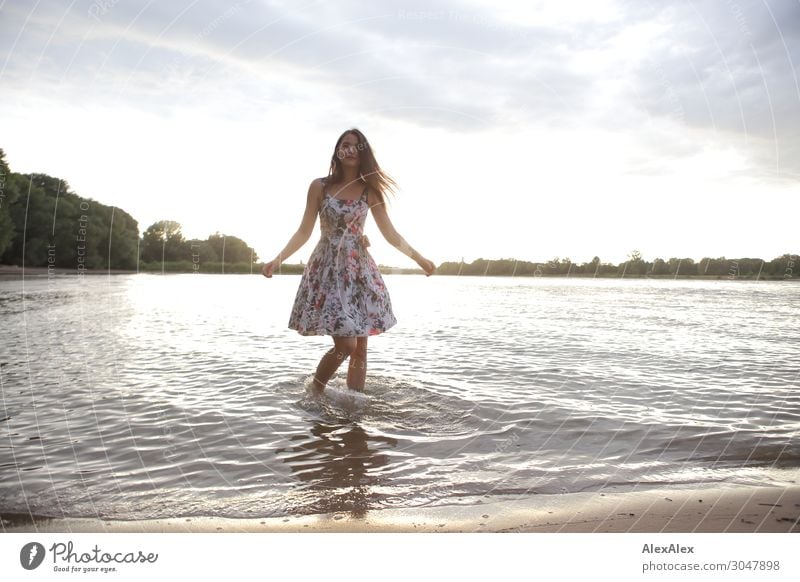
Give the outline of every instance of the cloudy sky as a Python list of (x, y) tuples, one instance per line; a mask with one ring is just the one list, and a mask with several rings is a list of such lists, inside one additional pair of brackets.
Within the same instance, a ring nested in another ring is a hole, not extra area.
[[(179, 221), (188, 237), (204, 237), (215, 230), (246, 239), (264, 259), (274, 257), (299, 225), (310, 180), (325, 175), (337, 136), (353, 125), (366, 133), (381, 165), (401, 186), (388, 210), (397, 230), (432, 261), (514, 258), (539, 262), (559, 257), (581, 262), (598, 255), (605, 261), (622, 262), (634, 248), (647, 258), (722, 256), (770, 258), (800, 249), (797, 228), (800, 188), (800, 5), (797, 0), (553, 1), (337, 2), (251, 0), (231, 1), (77, 0), (71, 2), (0, 0), (0, 143), (14, 172), (43, 172), (66, 179), (77, 194), (128, 210), (144, 229), (160, 218)], [(367, 226), (373, 256), (382, 264), (411, 267), (414, 263), (384, 242), (371, 217)], [(319, 236), (318, 232), (288, 262), (306, 261)]]

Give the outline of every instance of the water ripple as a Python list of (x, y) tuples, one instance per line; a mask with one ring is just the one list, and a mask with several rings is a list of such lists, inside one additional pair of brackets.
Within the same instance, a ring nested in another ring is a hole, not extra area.
[(24, 294), (19, 281), (0, 281), (0, 308), (6, 337), (0, 349), (0, 469), (0, 511), (128, 519), (202, 515), (248, 517), (343, 511), (362, 514), (372, 508), (460, 503), (485, 494), (554, 494), (625, 486), (717, 482), (780, 484), (800, 477), (800, 402), (796, 348), (800, 332), (794, 321), (800, 299), (790, 284), (770, 283), (449, 278), (426, 281), (425, 312), (411, 307), (420, 301), (418, 279), (388, 276), (402, 324), (383, 336), (370, 338), (370, 364), (365, 394), (347, 390), (345, 365), (322, 397), (309, 393), (310, 377), (330, 338), (301, 338), (284, 327), (297, 278), (279, 276), (267, 290), (259, 278), (194, 276), (96, 278), (79, 283), (69, 278), (26, 280)]

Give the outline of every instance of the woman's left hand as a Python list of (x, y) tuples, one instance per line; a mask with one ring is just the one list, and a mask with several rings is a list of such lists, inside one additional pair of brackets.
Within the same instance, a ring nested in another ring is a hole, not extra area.
[(433, 262), (421, 256), (417, 261), (417, 263), (423, 270), (426, 274), (426, 276), (429, 276), (435, 271), (436, 267)]

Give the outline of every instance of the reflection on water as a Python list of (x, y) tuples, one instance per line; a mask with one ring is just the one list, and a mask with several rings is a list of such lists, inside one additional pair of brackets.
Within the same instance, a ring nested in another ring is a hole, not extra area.
[(0, 512), (138, 519), (200, 515), (244, 517), (340, 512), (361, 516), (371, 509), (467, 503), (486, 495), (551, 494), (602, 489), (722, 482), (782, 484), (800, 477), (800, 400), (797, 351), (800, 339), (798, 287), (786, 282), (604, 280), (386, 276), (399, 324), (388, 333), (371, 337), (365, 396), (347, 393), (343, 366), (323, 399), (307, 395), (310, 377), (331, 338), (303, 337), (286, 328), (298, 277), (144, 275), (0, 281), (0, 310), (4, 338), (0, 346)]
[(381, 446), (397, 446), (397, 440), (389, 437), (371, 436), (357, 424), (331, 424), (315, 422), (309, 431), (314, 438), (308, 439), (301, 435), (291, 437), (290, 441), (296, 443), (289, 447), (276, 449), (275, 454), (290, 467), (293, 475), (301, 481), (307, 483), (307, 490), (313, 491), (313, 504), (304, 507), (304, 512), (318, 513), (349, 512), (355, 517), (363, 517), (368, 509), (378, 506), (380, 495), (373, 490), (380, 481), (376, 469), (389, 464), (389, 456), (381, 452)]

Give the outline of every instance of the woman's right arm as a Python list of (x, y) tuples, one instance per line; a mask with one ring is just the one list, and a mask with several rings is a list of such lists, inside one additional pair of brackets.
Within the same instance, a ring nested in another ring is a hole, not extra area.
[(310, 185), (308, 190), (306, 207), (304, 213), (300, 226), (280, 253), (271, 261), (266, 262), (261, 272), (268, 278), (272, 276), (272, 271), (304, 245), (308, 240), (313, 232), (323, 197), (323, 191), (321, 181), (315, 178)]

